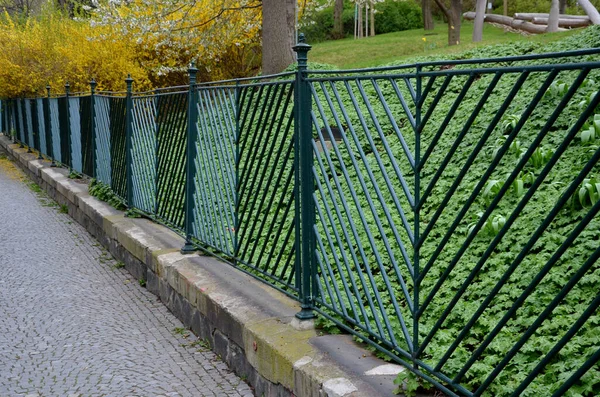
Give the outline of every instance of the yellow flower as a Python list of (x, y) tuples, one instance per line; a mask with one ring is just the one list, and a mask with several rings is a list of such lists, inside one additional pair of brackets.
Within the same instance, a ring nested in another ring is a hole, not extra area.
[(425, 43), (426, 41), (426, 37), (423, 37), (422, 39)]

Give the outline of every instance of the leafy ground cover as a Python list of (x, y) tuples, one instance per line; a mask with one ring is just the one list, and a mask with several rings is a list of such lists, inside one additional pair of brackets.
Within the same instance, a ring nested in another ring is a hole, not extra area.
[[(494, 83), (494, 73), (438, 78), (423, 108), (431, 106), (434, 97), (446, 86), (421, 135), (424, 152), (438, 135), (440, 141), (432, 146), (422, 177), (422, 189), (438, 177), (421, 211), (420, 230), (428, 230), (428, 238), (421, 247), (421, 263), (428, 271), (421, 285), (420, 301), (429, 304), (420, 319), (419, 339), (428, 341), (423, 360), (434, 365), (444, 359), (443, 372), (452, 378), (500, 323), (500, 331), (460, 380), (467, 389), (476, 390), (573, 276), (596, 251), (600, 232), (600, 222), (595, 215), (569, 247), (564, 242), (598, 199), (600, 166), (596, 163), (532, 248), (525, 246), (585, 164), (598, 151), (598, 116), (592, 114), (566, 147), (562, 145), (585, 106), (596, 93), (600, 73), (593, 69), (540, 140), (535, 139), (577, 78), (578, 72), (564, 71), (548, 81), (548, 72), (533, 72), (525, 78), (496, 126), (488, 127), (522, 74), (505, 74)], [(383, 174), (396, 175), (395, 166), (407, 177), (408, 191), (414, 191), (409, 163), (403, 157), (404, 146), (388, 116), (391, 112), (408, 148), (414, 148), (415, 139), (392, 83), (384, 81), (376, 85), (371, 81), (316, 85), (320, 137), (329, 133), (328, 126), (337, 127), (348, 137), (334, 150), (317, 155), (317, 206), (325, 210), (317, 218), (323, 301), (334, 317), (348, 308), (345, 315), (376, 329), (376, 322), (386, 317), (392, 322), (392, 332), (384, 330), (382, 336), (406, 349), (399, 312), (409, 325), (412, 319), (405, 291), (413, 292), (409, 267), (403, 265), (401, 245), (410, 247), (409, 235), (403, 231), (401, 217), (385, 214), (394, 205), (409, 209), (399, 179), (386, 180)], [(589, 306), (600, 287), (598, 262), (593, 260), (586, 274), (548, 315), (483, 395), (496, 396), (510, 395)], [(577, 331), (571, 341), (548, 363), (521, 396), (551, 395), (600, 345), (596, 329), (600, 319), (596, 308), (584, 327)], [(566, 51), (600, 46), (597, 28), (593, 28), (552, 43), (520, 42), (478, 48), (450, 56), (456, 60)], [(600, 394), (599, 367), (595, 365), (566, 395), (591, 396)], [(358, 285), (358, 294), (343, 294), (352, 273), (371, 273), (376, 286)], [(523, 62), (518, 65), (565, 62), (598, 61), (598, 55), (568, 59)], [(464, 135), (462, 130), (482, 97), (487, 101)], [(385, 315), (368, 306), (368, 298), (380, 294)], [(563, 154), (547, 175), (542, 170), (557, 150)], [(513, 177), (509, 177), (530, 147), (533, 155)], [(338, 239), (334, 232), (358, 229), (350, 240)], [(510, 216), (516, 218), (506, 235), (496, 238)], [(486, 221), (474, 228), (495, 199), (497, 204)], [(524, 307), (507, 316), (516, 299), (524, 299)], [(525, 290), (544, 268), (544, 276), (530, 292)], [(455, 152), (444, 169), (442, 165), (453, 144)], [(552, 256), (561, 246), (566, 248), (559, 259)], [(424, 60), (420, 58), (393, 62), (399, 64)], [(410, 211), (405, 212), (408, 224), (414, 222)], [(476, 151), (472, 166), (465, 162)], [(540, 104), (529, 106), (537, 94)], [(347, 207), (335, 211), (345, 198)], [(355, 330), (367, 335), (366, 329), (356, 326)], [(400, 89), (405, 98), (410, 98), (407, 89)], [(509, 61), (494, 66), (517, 65)], [(373, 177), (367, 177), (370, 169), (376, 171)], [(507, 144), (507, 135), (516, 138)], [(454, 184), (463, 169), (465, 174)], [(476, 313), (483, 303), (485, 310)]]
[(419, 55), (449, 55), (463, 52), (467, 50), (489, 45), (514, 42), (549, 43), (562, 39), (577, 32), (576, 31), (527, 36), (511, 32), (506, 32), (502, 29), (488, 24), (484, 24), (483, 41), (479, 43), (471, 43), (473, 23), (465, 21), (461, 27), (461, 45), (447, 47), (447, 24), (437, 23), (433, 32), (427, 32), (422, 29), (417, 29), (384, 34), (358, 40), (352, 38), (330, 41), (314, 44), (308, 56), (311, 61), (334, 65), (340, 68), (360, 68), (376, 66), (398, 61), (409, 62), (409, 58)]

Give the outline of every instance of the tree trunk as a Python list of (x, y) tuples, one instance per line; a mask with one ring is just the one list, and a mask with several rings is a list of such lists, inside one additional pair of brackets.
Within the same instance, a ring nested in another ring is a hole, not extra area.
[(370, 34), (371, 36), (375, 36), (375, 7), (373, 2), (371, 5), (370, 21), (371, 20), (370, 25), (371, 23), (370, 29), (371, 27)]
[(296, 0), (263, 0), (262, 33), (262, 75), (278, 73), (296, 61), (292, 48), (296, 41), (295, 32), (295, 14)]
[(559, 12), (560, 14), (564, 14), (566, 12), (567, 0), (559, 0)]
[(600, 24), (600, 15), (598, 11), (594, 6), (589, 0), (578, 0), (579, 4), (589, 17), (593, 24), (596, 25)]
[(344, 0), (335, 0), (334, 11), (334, 26), (332, 34), (334, 39), (339, 39), (344, 37), (343, 26), (343, 21), (342, 16), (343, 12)]
[(358, 5), (358, 37), (359, 39), (363, 37), (363, 28), (362, 9), (363, 7), (362, 3)]
[(556, 32), (558, 31), (559, 9), (559, 0), (551, 0), (551, 7), (549, 15), (547, 28), (546, 31), (549, 32)]
[[(503, 3), (503, 15), (506, 16), (508, 15), (508, 0), (504, 0)], [(562, 1), (567, 1), (565, 0), (564, 0)]]
[(472, 39), (473, 42), (478, 42), (482, 41), (483, 27), (485, 15), (487, 0), (477, 0), (476, 7), (474, 25)]
[(450, 8), (447, 8), (441, 0), (434, 0), (436, 4), (440, 9), (446, 17), (448, 21), (448, 46), (456, 45), (460, 43), (460, 32), (462, 13), (462, 0), (450, 0)]
[(434, 30), (434, 22), (432, 14), (431, 4), (431, 0), (422, 0), (421, 4), (422, 6), (422, 11), (424, 30)]
[(449, 46), (456, 45), (460, 44), (460, 34), (462, 14), (462, 0), (451, 0), (450, 3), (451, 7), (448, 28), (448, 42)]
[(365, 37), (369, 37), (369, 11), (370, 5), (371, 4), (367, 3), (365, 5), (365, 14), (364, 16), (365, 20), (365, 24), (364, 29), (365, 27), (364, 36)]

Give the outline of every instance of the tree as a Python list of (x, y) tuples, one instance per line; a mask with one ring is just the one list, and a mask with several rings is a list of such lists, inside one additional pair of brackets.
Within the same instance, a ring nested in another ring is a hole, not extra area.
[[(566, 12), (567, 0), (559, 0), (559, 14), (565, 14)], [(506, 1), (508, 0), (504, 0)]]
[(279, 73), (295, 61), (295, 57), (292, 48), (296, 40), (295, 34), (296, 14), (296, 0), (263, 0), (262, 8), (263, 12), (262, 19), (262, 73), (265, 75)]
[(551, 0), (551, 7), (548, 19), (548, 23), (546, 31), (549, 32), (556, 32), (558, 31), (559, 23), (559, 0)]
[(32, 0), (0, 0), (0, 10), (8, 12), (11, 15), (23, 15), (28, 16), (36, 10), (40, 11), (39, 10), (41, 7), (41, 2)]
[(448, 7), (440, 0), (434, 0), (436, 4), (444, 14), (448, 21), (448, 46), (456, 45), (460, 43), (460, 32), (462, 13), (462, 0), (450, 0), (450, 6)]
[(335, 0), (334, 9), (334, 25), (332, 35), (334, 39), (342, 38), (344, 37), (343, 26), (343, 19), (342, 19), (344, 4), (344, 0)]
[[(105, 26), (125, 37), (133, 38), (132, 50), (137, 54), (141, 66), (150, 72), (152, 81), (155, 86), (177, 85), (187, 81), (187, 66), (194, 59), (199, 70), (198, 79), (202, 81), (226, 78), (240, 77), (238, 70), (248, 70), (245, 64), (253, 64), (258, 70), (259, 58), (254, 53), (260, 47), (261, 9), (262, 3), (257, 0), (196, 0), (191, 2), (184, 0), (95, 0), (96, 7), (92, 12), (91, 26)], [(246, 63), (240, 66), (240, 62)]]
[(431, 4), (431, 0), (423, 0), (421, 1), (423, 20), (424, 30), (433, 30), (434, 28), (434, 22), (432, 14)]
[(485, 9), (487, 0), (477, 0), (476, 7), (476, 14), (474, 22), (473, 34), (472, 39), (473, 42), (478, 42), (482, 41), (483, 27), (485, 15)]

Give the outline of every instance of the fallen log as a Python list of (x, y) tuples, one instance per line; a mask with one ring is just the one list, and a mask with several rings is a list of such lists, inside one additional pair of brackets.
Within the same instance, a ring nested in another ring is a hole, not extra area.
[[(559, 18), (558, 23), (558, 27), (571, 28), (578, 28), (590, 26), (591, 22), (589, 19), (573, 19)], [(534, 24), (539, 25), (547, 25), (550, 18), (539, 17), (535, 17), (530, 21)]]
[[(549, 13), (515, 13), (513, 18), (527, 21), (531, 21), (535, 18), (549, 18)], [(560, 14), (559, 17), (561, 19), (573, 19), (577, 20), (581, 19), (586, 20), (590, 20), (589, 16), (585, 15), (576, 15), (564, 14)]]
[[(522, 20), (515, 19), (511, 17), (495, 14), (485, 14), (484, 21), (495, 23), (506, 26), (529, 33), (534, 33), (536, 34), (545, 33), (547, 26), (545, 25), (538, 25)], [(464, 18), (468, 20), (473, 20), (475, 17), (475, 12), (467, 12), (463, 14)], [(564, 31), (567, 29), (559, 28), (559, 31)]]

